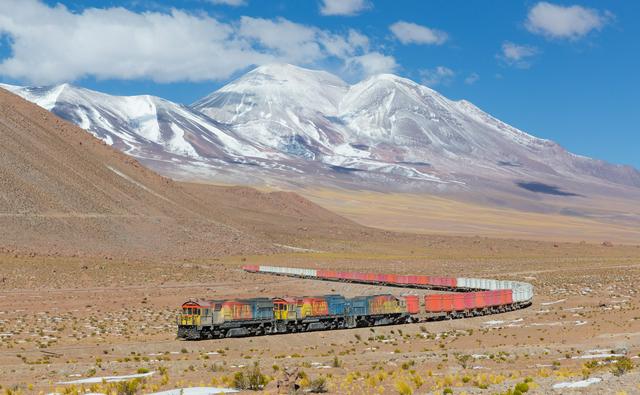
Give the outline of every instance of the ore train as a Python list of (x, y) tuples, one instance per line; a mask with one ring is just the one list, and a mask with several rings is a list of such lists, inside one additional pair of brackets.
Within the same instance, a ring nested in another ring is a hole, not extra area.
[(398, 297), (391, 294), (382, 294), (349, 298), (337, 294), (309, 297), (260, 298), (223, 300), (190, 300), (184, 303), (178, 319), (178, 337), (191, 340), (264, 335), (399, 324), (468, 317), (505, 312), (530, 306), (533, 296), (533, 288), (531, 284), (515, 281), (503, 281), (487, 279), (383, 274), (248, 265), (242, 268), (248, 272), (272, 274), (303, 278), (413, 288), (436, 289), (456, 292), (452, 293), (426, 295), (422, 300), (416, 295), (405, 295)]

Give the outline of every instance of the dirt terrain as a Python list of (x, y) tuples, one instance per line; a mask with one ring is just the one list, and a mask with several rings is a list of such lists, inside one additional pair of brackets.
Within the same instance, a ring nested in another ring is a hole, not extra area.
[[(571, 393), (569, 389), (553, 390), (552, 385), (597, 377), (603, 381), (577, 391), (597, 393), (638, 393), (639, 367), (619, 376), (612, 375), (613, 360), (623, 354), (636, 364), (640, 348), (640, 301), (636, 285), (640, 279), (640, 247), (447, 237), (440, 237), (402, 243), (376, 242), (341, 252), (311, 252), (174, 261), (143, 261), (3, 255), (0, 300), (0, 381), (4, 388), (19, 388), (26, 393), (49, 392), (73, 387), (56, 383), (91, 377), (134, 374), (148, 371), (157, 373), (144, 379), (144, 391), (192, 386), (231, 386), (234, 374), (258, 361), (263, 373), (273, 378), (265, 390), (276, 394), (276, 383), (283, 378), (283, 370), (303, 372), (302, 386), (319, 376), (326, 377), (330, 393), (399, 393), (407, 386), (415, 393), (440, 393), (449, 387), (456, 393), (500, 393), (529, 378), (530, 393)], [(175, 340), (177, 307), (189, 297), (225, 297), (323, 294), (331, 291), (348, 295), (383, 292), (402, 293), (400, 289), (296, 279), (245, 273), (239, 267), (248, 263), (413, 273), (458, 274), (530, 281), (537, 288), (533, 306), (525, 310), (487, 317), (431, 323), (264, 337), (187, 342)]]
[(262, 193), (250, 188), (209, 186), (181, 183), (162, 177), (143, 167), (133, 159), (109, 147), (83, 130), (60, 119), (37, 106), (0, 89), (0, 246), (13, 250), (68, 255), (101, 255), (127, 257), (197, 257), (260, 252), (265, 253), (286, 250), (282, 245), (308, 239), (333, 240), (338, 227), (342, 233), (359, 232), (364, 228), (340, 217), (294, 194), (280, 192)]

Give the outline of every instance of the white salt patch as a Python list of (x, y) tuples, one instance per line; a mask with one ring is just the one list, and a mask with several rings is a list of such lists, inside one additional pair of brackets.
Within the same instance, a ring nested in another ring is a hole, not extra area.
[(62, 385), (71, 384), (81, 384), (102, 383), (104, 379), (104, 381), (109, 382), (113, 382), (126, 381), (131, 379), (147, 377), (152, 375), (156, 372), (149, 372), (147, 373), (118, 376), (93, 377), (83, 379), (64, 382), (59, 382), (56, 384), (64, 384)]
[(210, 395), (228, 393), (236, 393), (240, 391), (233, 389), (218, 387), (193, 387), (189, 388), (182, 388), (152, 393), (148, 395)]
[(625, 354), (605, 353), (601, 353), (599, 354), (581, 355), (572, 357), (572, 359), (595, 359), (602, 358), (619, 357), (623, 357), (624, 355)]
[(593, 384), (595, 384), (600, 382), (603, 380), (600, 378), (595, 377), (584, 380), (583, 380), (572, 382), (564, 382), (558, 383), (553, 385), (553, 389), (576, 388), (585, 388)]
[(562, 299), (560, 300), (559, 300), (551, 302), (547, 302), (541, 303), (542, 306), (546, 306), (555, 304), (565, 302), (566, 300), (567, 299)]
[(529, 324), (532, 326), (559, 326), (563, 324), (560, 322), (552, 322), (550, 323), (535, 323)]

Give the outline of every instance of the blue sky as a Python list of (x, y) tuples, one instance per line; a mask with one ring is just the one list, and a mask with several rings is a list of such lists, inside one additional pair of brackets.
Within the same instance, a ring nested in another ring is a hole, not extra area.
[(332, 71), (352, 83), (376, 72), (392, 72), (426, 84), (453, 99), (467, 99), (498, 118), (532, 134), (557, 141), (572, 152), (640, 168), (640, 40), (640, 4), (634, 1), (517, 1), (489, 2), (472, 1), (272, 0), (187, 0), (183, 1), (125, 0), (69, 0), (63, 1), (3, 0), (0, 5), (0, 82), (43, 85), (70, 81), (85, 87), (114, 94), (153, 94), (187, 105), (258, 64), (279, 61)]

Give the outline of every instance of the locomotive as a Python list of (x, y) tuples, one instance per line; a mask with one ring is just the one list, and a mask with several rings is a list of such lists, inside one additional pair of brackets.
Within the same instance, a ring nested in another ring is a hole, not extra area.
[(384, 294), (346, 298), (341, 295), (334, 294), (325, 296), (305, 297), (259, 298), (229, 300), (189, 300), (182, 305), (182, 311), (178, 319), (178, 337), (191, 340), (263, 335), (349, 328), (407, 323), (412, 322), (417, 312), (418, 296), (412, 295), (399, 297), (389, 294)]

